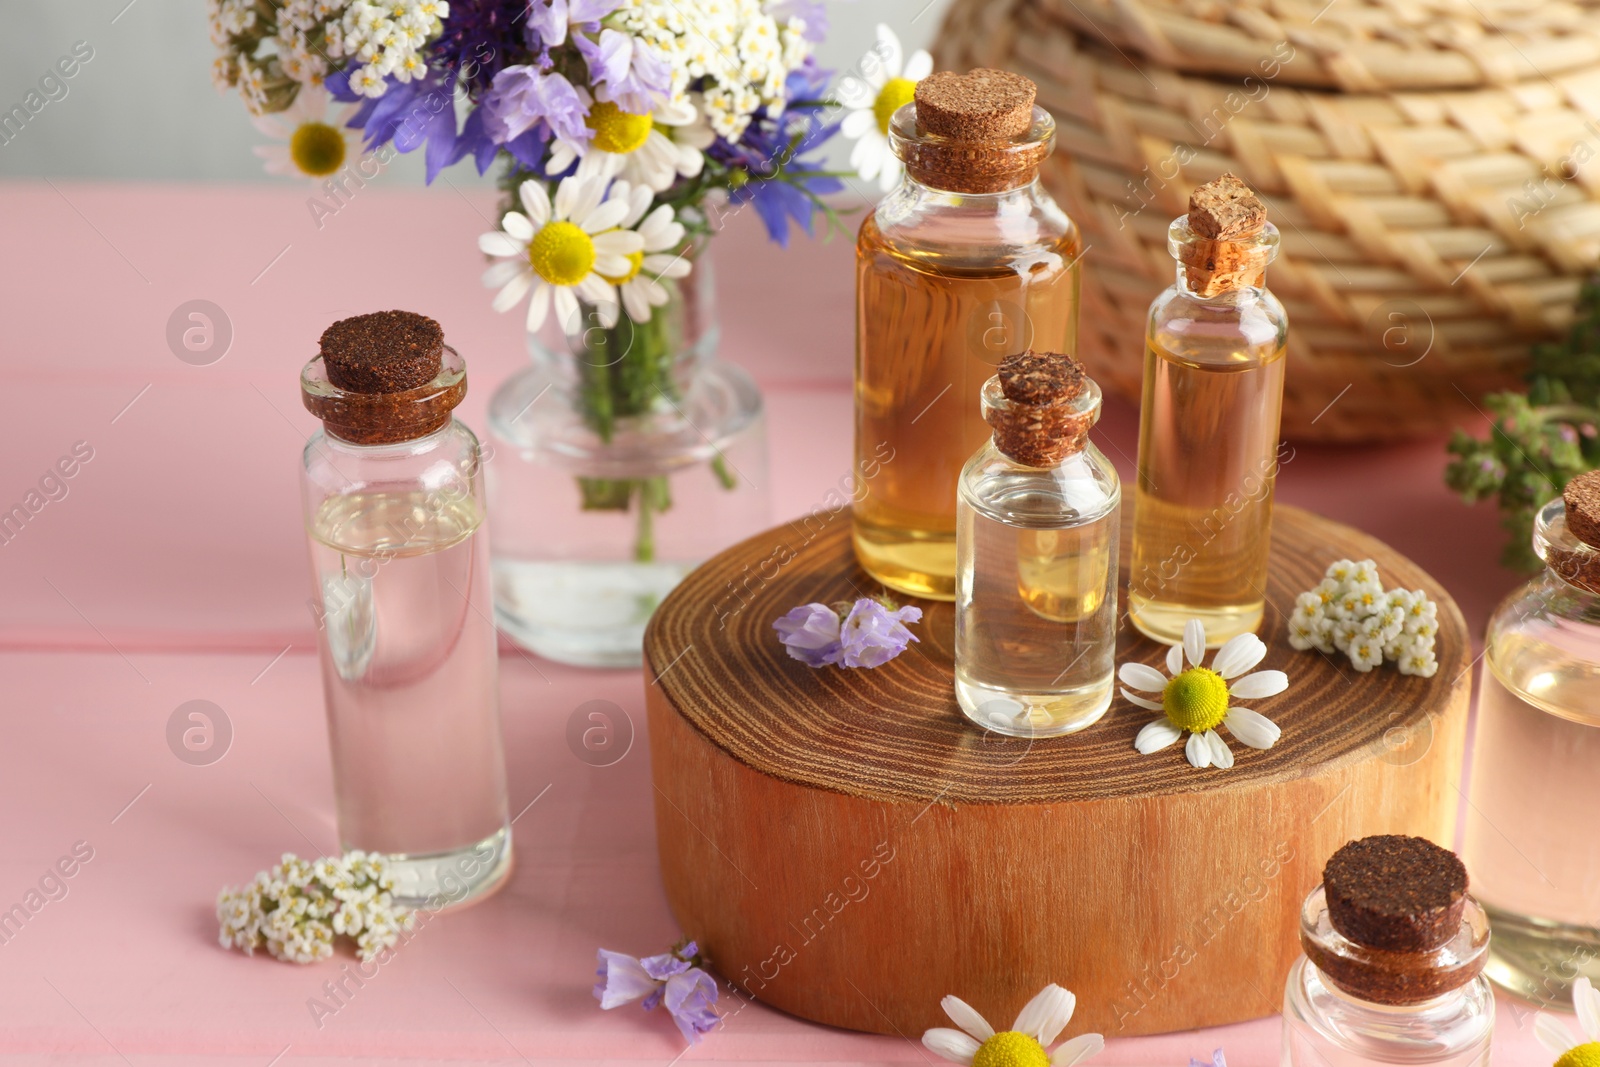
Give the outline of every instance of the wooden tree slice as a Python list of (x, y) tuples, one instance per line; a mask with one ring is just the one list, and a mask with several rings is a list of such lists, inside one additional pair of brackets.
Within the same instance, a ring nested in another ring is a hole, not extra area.
[[(1003, 1029), (1032, 995), (1051, 980), (1076, 992), (1079, 1011), (1068, 1033), (1144, 1034), (1220, 1024), (1274, 1013), (1297, 948), (1298, 910), (1327, 857), (1347, 840), (1373, 833), (1410, 833), (1452, 842), (1471, 682), (1469, 636), (1455, 603), (1425, 572), (1377, 540), (1299, 509), (1278, 507), (1275, 516), (1263, 666), (1289, 672), (1288, 693), (1249, 703), (1283, 727), (1282, 740), (1264, 753), (1233, 743), (1233, 769), (1194, 771), (1177, 745), (1148, 757), (1135, 752), (1132, 738), (1153, 716), (1119, 698), (1099, 724), (1072, 736), (1026, 741), (985, 733), (962, 718), (952, 693), (952, 605), (924, 602), (919, 645), (877, 670), (811, 669), (787, 656), (770, 623), (798, 603), (842, 601), (882, 591), (853, 562), (847, 510), (816, 514), (742, 542), (695, 571), (660, 605), (646, 634), (647, 698), (662, 875), (673, 914), (724, 975), (757, 999), (810, 1020), (918, 1039), (925, 1028), (948, 1024), (938, 1005), (945, 993), (963, 997)], [(1313, 586), (1335, 558), (1375, 559), (1385, 584), (1423, 590), (1439, 604), (1439, 672), (1432, 680), (1401, 676), (1390, 664), (1360, 675), (1345, 658), (1291, 650), (1284, 627), (1295, 594)], [(1123, 625), (1116, 659), (1159, 664), (1166, 650)]]

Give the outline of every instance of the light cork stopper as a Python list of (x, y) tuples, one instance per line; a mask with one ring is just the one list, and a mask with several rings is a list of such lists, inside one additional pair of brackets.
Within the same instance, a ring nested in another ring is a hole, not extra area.
[(1266, 221), (1266, 207), (1248, 185), (1229, 172), (1195, 189), (1190, 198), (1187, 218), (1190, 231), (1196, 238), (1182, 253), (1189, 287), (1205, 298), (1246, 286), (1259, 286), (1264, 276), (1265, 256), (1253, 240), (1261, 233)]
[(985, 404), (985, 417), (994, 432), (995, 447), (1014, 461), (1031, 467), (1044, 468), (1057, 466), (1068, 456), (1081, 450), (1098, 413), (1098, 405), (1087, 408), (1077, 402), (1090, 384), (1082, 364), (1069, 355), (1028, 350), (1005, 358), (996, 372), (1006, 404)]
[(932, 74), (917, 83), (914, 94), (919, 132), (964, 142), (1004, 141), (1026, 134), (1031, 126), (1036, 87), (1028, 78), (1009, 72), (979, 67), (964, 75), (946, 71)]

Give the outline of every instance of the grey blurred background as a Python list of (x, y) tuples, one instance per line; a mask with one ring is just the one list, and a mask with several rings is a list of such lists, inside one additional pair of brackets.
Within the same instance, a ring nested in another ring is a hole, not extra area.
[[(209, 41), (204, 4), (193, 0), (0, 0), (0, 112), (10, 111), (81, 40), (93, 49), (93, 55), (66, 84), (66, 95), (51, 102), (11, 140), (0, 145), (0, 177), (151, 180), (287, 181), (266, 176), (250, 147), (262, 142), (236, 93), (221, 94), (211, 85), (210, 66), (216, 51)], [(871, 47), (875, 24), (885, 21), (899, 34), (907, 50), (925, 46), (937, 30), (948, 0), (827, 0), (830, 33), (817, 52), (824, 67), (849, 68)], [(389, 170), (399, 181), (422, 184), (421, 152), (401, 157)], [(466, 186), (481, 181), (469, 160), (448, 170), (452, 182)], [(836, 139), (831, 147), (837, 156), (848, 155), (849, 146)]]

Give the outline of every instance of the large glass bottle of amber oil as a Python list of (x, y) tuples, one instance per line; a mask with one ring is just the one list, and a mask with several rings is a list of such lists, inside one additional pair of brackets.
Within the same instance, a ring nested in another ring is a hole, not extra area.
[(1147, 330), (1128, 604), (1131, 621), (1146, 635), (1168, 644), (1180, 643), (1186, 619), (1201, 618), (1212, 647), (1259, 626), (1263, 615), (1273, 493), (1280, 457), (1279, 428), (1285, 367), (1286, 313), (1264, 284), (1264, 270), (1278, 252), (1278, 231), (1264, 219), (1263, 205), (1239, 180), (1228, 176), (1196, 190), (1189, 214), (1174, 221), (1169, 231), (1169, 249), (1178, 261), (1176, 283), (1153, 302)]
[(1033, 103), (1034, 85), (1017, 75), (981, 70), (966, 75), (936, 74), (918, 84), (915, 100), (895, 112), (888, 132), (895, 151), (906, 164), (906, 179), (860, 227), (857, 258), (856, 471), (877, 470), (859, 486), (854, 511), (854, 546), (861, 565), (879, 582), (909, 595), (953, 600), (956, 565), (956, 489), (962, 466), (991, 435), (977, 401), (983, 385), (1003, 358), (1030, 348), (1073, 354), (1076, 348), (1080, 238), (1075, 228), (1038, 183), (1038, 167), (1053, 145), (1054, 121)]

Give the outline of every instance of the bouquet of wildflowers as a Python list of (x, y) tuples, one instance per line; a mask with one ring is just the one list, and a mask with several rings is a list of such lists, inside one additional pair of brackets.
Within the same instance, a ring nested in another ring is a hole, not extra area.
[[(839, 221), (822, 198), (842, 185), (808, 155), (836, 131), (823, 98), (829, 78), (810, 53), (825, 26), (816, 0), (208, 0), (218, 86), (239, 91), (262, 132), (279, 143), (257, 149), (272, 170), (332, 183), (365, 155), (423, 150), (429, 182), (444, 168), (469, 156), (481, 174), (499, 164), (507, 202), (498, 229), (478, 242), (493, 262), (484, 277), (499, 312), (523, 305), (530, 333), (553, 319), (585, 356), (578, 360), (582, 411), (591, 428), (608, 442), (618, 420), (678, 401), (671, 367), (675, 342), (659, 319), (693, 269), (701, 239), (714, 232), (723, 213), (752, 205), (777, 243), (786, 244), (792, 224), (810, 233), (819, 214), (835, 227)], [(665, 486), (653, 480), (584, 480), (585, 508), (666, 507)]]

